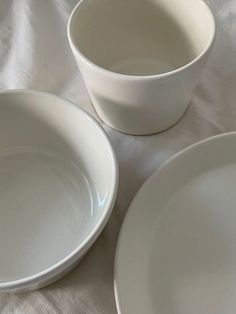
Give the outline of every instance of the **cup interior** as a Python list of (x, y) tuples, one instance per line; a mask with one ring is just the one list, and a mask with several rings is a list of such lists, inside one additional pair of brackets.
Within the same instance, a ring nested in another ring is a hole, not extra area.
[(200, 0), (114, 0), (84, 0), (79, 3), (72, 16), (69, 25), (69, 33), (74, 45), (82, 56), (86, 58), (93, 63), (105, 69), (122, 74), (133, 75), (154, 75), (169, 72), (182, 67), (192, 61), (206, 49), (213, 39), (214, 35), (214, 20), (208, 7)]

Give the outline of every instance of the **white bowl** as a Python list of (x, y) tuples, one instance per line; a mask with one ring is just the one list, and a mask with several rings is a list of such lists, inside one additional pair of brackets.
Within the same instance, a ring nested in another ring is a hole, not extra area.
[(1, 253), (0, 264), (0, 290), (7, 291), (17, 291), (37, 289), (50, 283), (61, 277), (71, 269), (83, 256), (101, 232), (111, 213), (117, 192), (118, 174), (116, 158), (110, 143), (104, 131), (92, 117), (68, 102), (49, 94), (32, 91), (15, 90), (0, 93), (0, 249)]

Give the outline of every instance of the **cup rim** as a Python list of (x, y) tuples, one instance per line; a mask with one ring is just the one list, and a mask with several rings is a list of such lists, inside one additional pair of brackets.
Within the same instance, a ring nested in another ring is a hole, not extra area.
[(137, 80), (143, 80), (158, 79), (167, 78), (171, 76), (175, 75), (187, 69), (204, 57), (204, 56), (213, 46), (216, 36), (216, 21), (213, 13), (208, 4), (203, 0), (198, 0), (205, 8), (208, 11), (211, 22), (212, 28), (212, 33), (210, 38), (201, 53), (200, 53), (194, 58), (189, 62), (178, 68), (171, 71), (166, 72), (158, 74), (144, 75), (133, 75), (118, 73), (107, 69), (100, 66), (92, 61), (83, 54), (78, 47), (73, 38), (71, 30), (71, 24), (75, 17), (76, 13), (81, 5), (83, 3), (88, 0), (80, 0), (77, 4), (72, 11), (67, 24), (67, 36), (71, 49), (75, 51), (80, 59), (88, 66), (98, 72), (102, 72), (104, 75), (108, 75), (114, 77), (118, 79)]

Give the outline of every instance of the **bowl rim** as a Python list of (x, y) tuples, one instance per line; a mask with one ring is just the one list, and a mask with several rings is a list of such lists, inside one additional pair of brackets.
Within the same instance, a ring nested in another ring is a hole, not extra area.
[(117, 194), (119, 175), (118, 164), (116, 156), (110, 140), (104, 129), (102, 127), (90, 114), (69, 101), (65, 99), (47, 92), (39, 91), (28, 89), (11, 89), (9, 90), (4, 90), (0, 91), (0, 97), (4, 95), (12, 96), (17, 94), (22, 95), (30, 95), (36, 97), (47, 97), (61, 102), (62, 105), (71, 109), (74, 110), (74, 114), (79, 114), (83, 116), (96, 127), (98, 132), (102, 134), (109, 150), (111, 156), (112, 168), (112, 183), (107, 204), (104, 208), (102, 215), (99, 218), (95, 226), (88, 234), (85, 238), (77, 247), (58, 262), (42, 271), (36, 273), (32, 275), (15, 280), (2, 282), (0, 280), (0, 290), (10, 291), (11, 290), (22, 288), (34, 283), (41, 282), (45, 278), (44, 280), (48, 280), (56, 274), (63, 272), (64, 269), (70, 265), (85, 253), (95, 241), (107, 222), (110, 216), (114, 206)]
[(81, 5), (89, 0), (80, 0), (75, 6), (70, 15), (67, 25), (67, 36), (71, 49), (76, 52), (77, 56), (92, 70), (117, 79), (125, 79), (129, 81), (147, 81), (155, 79), (160, 79), (169, 78), (174, 76), (186, 70), (203, 58), (207, 53), (213, 47), (216, 37), (216, 22), (215, 17), (209, 5), (203, 0), (197, 0), (204, 8), (208, 12), (212, 27), (212, 33), (203, 48), (201, 52), (194, 58), (189, 62), (178, 68), (173, 70), (158, 74), (144, 75), (131, 75), (114, 72), (103, 67), (98, 65), (85, 56), (80, 50), (73, 37), (71, 29), (72, 22), (76, 17), (77, 11), (79, 11)]

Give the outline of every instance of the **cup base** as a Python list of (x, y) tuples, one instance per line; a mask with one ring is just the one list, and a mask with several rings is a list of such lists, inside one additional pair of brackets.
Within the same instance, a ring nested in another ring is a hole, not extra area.
[(173, 127), (180, 122), (180, 121), (184, 116), (186, 112), (188, 110), (189, 104), (187, 107), (184, 111), (179, 117), (179, 118), (165, 127), (161, 128), (158, 128), (150, 130), (130, 130), (122, 128), (122, 129), (113, 125), (109, 122), (104, 120), (99, 114), (97, 111), (95, 106), (93, 105), (94, 108), (98, 116), (102, 121), (104, 123), (109, 127), (113, 129), (114, 130), (126, 135), (141, 136), (146, 136), (153, 135), (166, 131), (171, 128)]
[(121, 60), (121, 61), (114, 64), (110, 69), (113, 73), (114, 72), (122, 74), (139, 76), (154, 75), (160, 74), (164, 73), (169, 72), (175, 69), (176, 68), (172, 66), (161, 60), (156, 59), (152, 58), (131, 58), (129, 59)]

